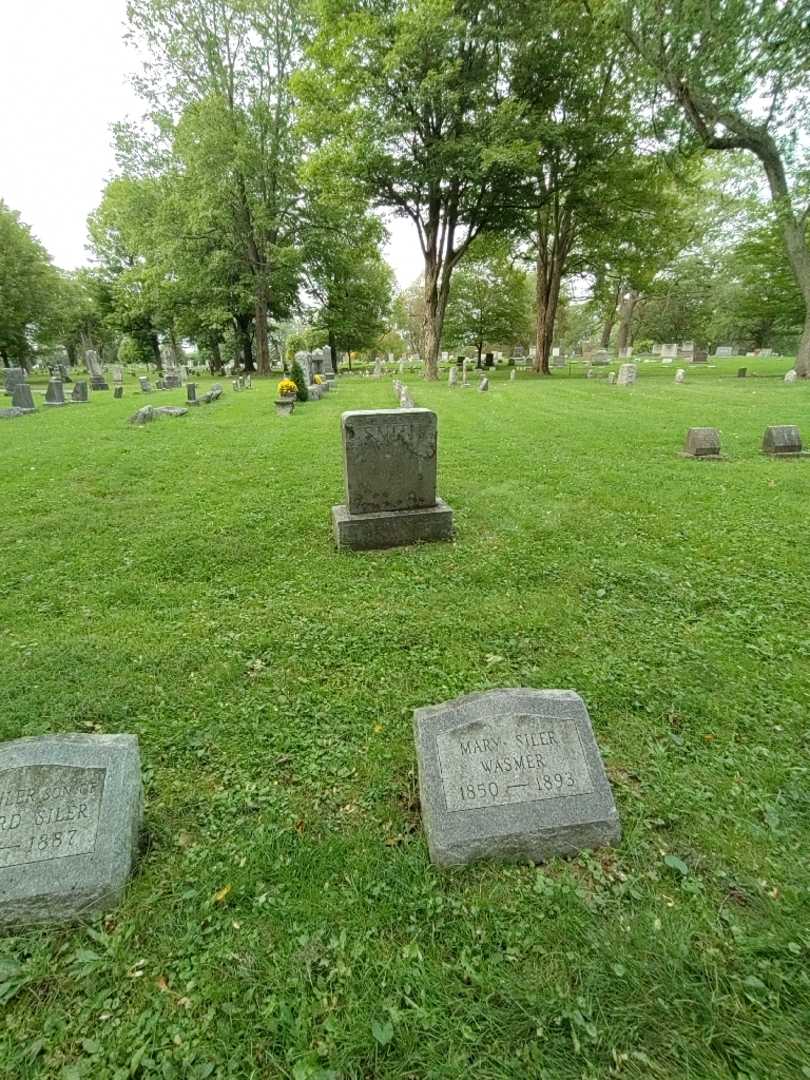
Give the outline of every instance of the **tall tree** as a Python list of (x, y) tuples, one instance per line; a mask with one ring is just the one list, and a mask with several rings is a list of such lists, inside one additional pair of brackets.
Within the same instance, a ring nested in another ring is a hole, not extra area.
[(251, 276), (259, 373), (270, 373), (268, 330), (274, 284), (279, 273), (286, 279), (285, 256), (291, 245), (297, 199), (299, 148), (294, 125), (294, 101), (290, 82), (307, 31), (303, 0), (131, 0), (127, 7), (131, 37), (149, 57), (138, 86), (150, 105), (156, 130), (164, 133), (197, 109), (216, 128), (215, 137), (208, 139), (209, 194), (226, 205), (240, 255)]
[(479, 239), (472, 246), (453, 277), (443, 336), (444, 344), (451, 347), (470, 345), (475, 346), (479, 365), (485, 347), (510, 346), (525, 335), (531, 319), (531, 293), (527, 275), (512, 259), (507, 241), (502, 238), (488, 237)]
[(320, 29), (310, 53), (312, 62), (301, 84), (308, 132), (338, 166), (361, 178), (373, 202), (413, 221), (424, 258), (424, 361), (426, 378), (436, 379), (441, 335), (453, 273), (476, 236), (496, 224), (501, 216), (506, 173), (500, 151), (503, 84), (497, 12), (487, 0), (316, 0)]
[(56, 292), (60, 284), (57, 272), (51, 263), (49, 255), (17, 213), (0, 200), (0, 358), (5, 366), (26, 362), (43, 328), (49, 319)]
[(622, 25), (626, 36), (675, 105), (687, 131), (706, 151), (746, 151), (758, 158), (766, 178), (788, 258), (805, 305), (805, 316), (795, 368), (801, 377), (810, 377), (810, 198), (807, 191), (810, 178), (810, 11), (805, 0), (780, 4), (771, 0), (718, 0), (705, 4), (687, 0), (619, 0)]

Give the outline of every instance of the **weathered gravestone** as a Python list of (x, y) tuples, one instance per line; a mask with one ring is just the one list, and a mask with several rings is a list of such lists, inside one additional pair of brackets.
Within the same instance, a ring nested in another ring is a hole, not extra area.
[(714, 356), (718, 358), (730, 357), (734, 355), (733, 346), (717, 346), (715, 352)]
[(25, 383), (26, 377), (26, 373), (24, 369), (20, 367), (3, 368), (4, 380), (4, 391), (7, 396), (12, 396), (15, 387), (20, 384)]
[(687, 457), (706, 459), (719, 459), (721, 450), (720, 434), (717, 428), (705, 427), (701, 428), (688, 428), (684, 450), (682, 454)]
[(376, 410), (345, 412), (342, 418), (346, 503), (331, 509), (337, 547), (360, 550), (378, 549), (451, 538), (453, 530), (453, 511), (436, 494), (437, 456), (437, 417), (431, 410), (409, 407), (404, 410)]
[(109, 386), (104, 378), (103, 369), (99, 360), (98, 353), (94, 350), (87, 350), (85, 354), (85, 359), (88, 372), (90, 375), (90, 384), (92, 389), (97, 391), (102, 390), (108, 390)]
[(479, 386), (479, 392), (487, 392), (489, 389), (489, 379), (485, 377), (481, 379)]
[(797, 382), (798, 375), (795, 369), (791, 369), (785, 374), (784, 378), (784, 382), (789, 384)]
[(684, 368), (679, 368), (676, 372), (674, 380), (676, 384), (681, 384), (685, 383), (686, 379), (686, 372)]
[(122, 399), (124, 389), (123, 384), (118, 384), (114, 386), (113, 395), (114, 399)]
[(616, 381), (616, 375), (613, 371), (608, 374), (607, 381), (608, 385), (614, 385)]
[(0, 926), (71, 920), (103, 910), (117, 903), (130, 874), (137, 851), (143, 803), (138, 741), (134, 735), (91, 735), (73, 734), (26, 738), (0, 744)]
[(448, 386), (452, 388), (456, 387), (458, 383), (458, 369), (456, 364), (452, 364), (449, 369), (448, 376)]
[(0, 419), (13, 419), (25, 415), (25, 411), (20, 408), (11, 406), (11, 407), (0, 408)]
[(48, 382), (44, 404), (50, 406), (63, 406), (66, 404), (64, 396), (63, 384), (60, 379), (53, 377)]
[(414, 710), (414, 724), (422, 816), (432, 863), (441, 866), (465, 864), (483, 857), (509, 861), (524, 859), (540, 862), (555, 855), (573, 855), (581, 850), (613, 844), (621, 838), (618, 814), (583, 699), (571, 690), (502, 689), (468, 695), (440, 705)]
[(662, 358), (673, 359), (678, 357), (678, 347), (677, 343), (665, 343), (661, 345), (661, 350), (660, 354)]
[(194, 406), (198, 406), (200, 403), (197, 398), (197, 384), (189, 381), (186, 385), (187, 395), (187, 405)]
[(152, 387), (147, 377), (139, 376), (138, 379), (140, 387), (142, 393), (152, 393)]
[(737, 378), (747, 378), (747, 367), (743, 367), (738, 369), (737, 374)]
[(15, 385), (12, 394), (12, 407), (19, 408), (25, 413), (30, 413), (36, 411), (36, 407), (33, 398), (31, 388), (28, 384), (23, 382)]
[(516, 369), (513, 368), (510, 373), (510, 381), (515, 381), (516, 379), (517, 374)]
[(72, 403), (89, 403), (88, 385), (85, 380), (77, 380), (74, 385), (70, 399)]
[(633, 385), (637, 377), (637, 365), (633, 363), (623, 363), (619, 368), (617, 380), (617, 385)]
[(769, 426), (764, 433), (762, 449), (764, 453), (774, 456), (803, 456), (802, 440), (797, 426), (789, 425), (781, 426)]

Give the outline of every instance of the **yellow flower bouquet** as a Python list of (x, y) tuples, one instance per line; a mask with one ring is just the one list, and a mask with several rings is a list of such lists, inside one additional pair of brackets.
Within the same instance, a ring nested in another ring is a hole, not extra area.
[(316, 374), (314, 377), (314, 383), (318, 385), (323, 384), (325, 381), (324, 377), (320, 374)]
[(280, 397), (297, 396), (298, 389), (296, 383), (292, 380), (288, 378), (284, 378), (277, 386), (277, 391)]

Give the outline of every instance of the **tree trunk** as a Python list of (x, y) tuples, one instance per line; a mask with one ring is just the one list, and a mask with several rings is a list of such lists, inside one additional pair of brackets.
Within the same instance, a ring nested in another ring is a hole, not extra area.
[(157, 372), (162, 372), (162, 360), (160, 350), (160, 346), (157, 334), (155, 332), (151, 332), (148, 336), (150, 346), (152, 351)]
[(221, 373), (223, 368), (223, 363), (219, 341), (216, 339), (212, 339), (210, 346), (211, 358), (209, 366), (212, 374), (216, 375)]
[(555, 255), (547, 266), (543, 260), (542, 255), (538, 253), (537, 266), (537, 307), (536, 352), (534, 367), (535, 372), (545, 375), (550, 375), (550, 360), (553, 343), (555, 324), (561, 284), (561, 273), (562, 267), (559, 258)]
[(805, 227), (792, 214), (783, 221), (783, 233), (790, 262), (805, 303), (805, 318), (796, 358), (795, 369), (800, 378), (810, 378), (810, 250), (805, 233)]
[(338, 352), (336, 338), (333, 330), (330, 328), (328, 336), (328, 341), (330, 352), (332, 368), (332, 371), (336, 374), (338, 370)]
[(255, 368), (253, 357), (253, 349), (250, 331), (250, 316), (242, 313), (235, 318), (236, 329), (241, 346), (245, 371), (253, 371)]
[[(268, 320), (268, 290), (261, 272), (257, 279), (256, 286), (255, 325), (257, 365), (259, 375), (269, 375), (271, 370), (267, 324)], [(245, 372), (250, 372), (255, 370), (252, 353), (250, 359), (246, 358)]]
[(438, 276), (438, 268), (425, 258), (424, 292), (425, 306), (423, 329), (424, 355), (423, 359), (425, 378), (429, 380), (436, 380), (438, 376), (438, 365), (441, 335), (438, 319), (439, 303)]
[(623, 297), (619, 313), (619, 326), (617, 338), (617, 350), (621, 356), (621, 351), (627, 348), (630, 341), (632, 320), (639, 297), (638, 291), (630, 289)]
[(609, 348), (611, 336), (616, 319), (617, 308), (621, 297), (621, 282), (617, 287), (610, 301), (605, 317), (600, 343), (601, 348), (605, 350)]

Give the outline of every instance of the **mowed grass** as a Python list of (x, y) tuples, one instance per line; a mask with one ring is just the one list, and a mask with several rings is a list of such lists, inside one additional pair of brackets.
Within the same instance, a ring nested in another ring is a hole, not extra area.
[[(390, 381), (343, 377), (339, 392), (281, 419), (272, 408), (276, 380), (173, 419), (134, 429), (125, 420), (141, 403), (181, 403), (184, 391), (114, 401), (111, 395), (1, 424), (0, 739), (58, 731), (135, 732), (140, 739), (146, 791), (146, 846), (124, 901), (113, 914), (82, 927), (33, 930), (0, 940), (0, 1075), (63, 1080), (315, 1078), (724, 1078), (765, 1080), (810, 1077), (810, 584), (808, 544), (810, 460), (773, 461), (759, 453), (766, 424), (797, 423), (810, 442), (810, 386), (782, 384), (788, 361), (729, 361), (673, 384), (674, 366), (643, 365), (633, 389), (559, 372), (550, 380), (498, 372), (487, 395), (406, 378), (417, 402), (440, 415), (439, 492), (456, 511), (456, 542), (381, 553), (336, 554), (329, 509), (342, 498), (340, 411), (394, 405)], [(574, 687), (589, 707), (625, 829), (620, 847), (538, 867), (482, 864), (448, 873), (431, 868), (421, 832), (411, 722), (413, 708), (497, 686)], [(711, 465), (679, 458), (687, 426), (719, 426), (728, 460)], [(733, 377), (742, 362), (755, 377)]]

